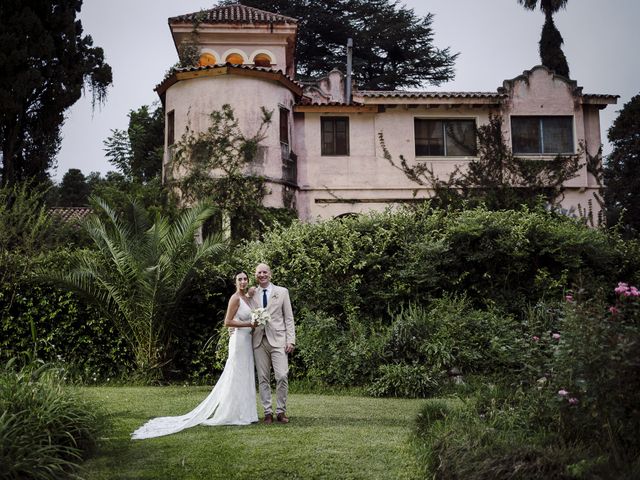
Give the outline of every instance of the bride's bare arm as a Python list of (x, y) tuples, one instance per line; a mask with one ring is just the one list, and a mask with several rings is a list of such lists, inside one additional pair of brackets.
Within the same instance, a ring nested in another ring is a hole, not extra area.
[(236, 327), (234, 328), (250, 327), (252, 326), (250, 322), (241, 322), (235, 318), (237, 312), (240, 304), (240, 300), (238, 296), (234, 294), (229, 301), (224, 323), (226, 327)]

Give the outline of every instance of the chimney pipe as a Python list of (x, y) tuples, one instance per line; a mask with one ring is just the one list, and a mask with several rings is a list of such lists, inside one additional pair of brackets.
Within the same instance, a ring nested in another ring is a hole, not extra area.
[(352, 90), (352, 60), (353, 42), (353, 38), (348, 38), (347, 45), (347, 70), (346, 74), (345, 97), (345, 104), (351, 104)]

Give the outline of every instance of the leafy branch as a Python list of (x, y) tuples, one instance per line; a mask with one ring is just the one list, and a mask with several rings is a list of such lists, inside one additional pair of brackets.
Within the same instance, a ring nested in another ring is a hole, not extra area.
[(494, 210), (518, 208), (522, 205), (534, 206), (541, 198), (549, 204), (557, 205), (561, 199), (565, 181), (575, 177), (582, 166), (579, 160), (584, 147), (581, 143), (579, 153), (568, 155), (558, 155), (551, 160), (522, 158), (514, 156), (505, 142), (502, 131), (502, 117), (490, 115), (489, 122), (477, 128), (478, 155), (464, 167), (456, 166), (446, 179), (435, 173), (432, 163), (420, 162), (412, 166), (403, 155), (399, 155), (399, 163), (394, 160), (385, 143), (382, 131), (378, 135), (384, 158), (394, 167), (400, 170), (413, 182), (432, 191), (433, 200), (442, 207), (467, 205), (472, 206), (483, 204)]

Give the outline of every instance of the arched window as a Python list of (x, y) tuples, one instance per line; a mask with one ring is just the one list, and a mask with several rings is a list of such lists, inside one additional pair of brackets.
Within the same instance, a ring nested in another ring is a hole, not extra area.
[(214, 55), (210, 53), (204, 53), (199, 57), (199, 62), (197, 63), (201, 66), (215, 65), (216, 63), (216, 59)]
[(230, 53), (226, 58), (226, 62), (231, 64), (242, 65), (244, 62), (242, 55), (241, 55), (237, 53)]
[(254, 65), (260, 67), (270, 67), (272, 63), (272, 61), (269, 55), (264, 53), (258, 53), (254, 58)]

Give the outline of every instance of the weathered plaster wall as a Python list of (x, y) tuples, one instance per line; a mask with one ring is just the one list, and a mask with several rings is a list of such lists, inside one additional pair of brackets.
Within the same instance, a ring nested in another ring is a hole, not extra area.
[(252, 173), (266, 177), (271, 192), (264, 201), (267, 206), (282, 206), (281, 186), (277, 183), (282, 179), (282, 163), (279, 133), (279, 108), (283, 107), (292, 110), (294, 96), (289, 90), (270, 80), (232, 75), (219, 75), (221, 76), (196, 78), (179, 82), (168, 88), (166, 92), (165, 109), (167, 113), (173, 111), (175, 116), (175, 138), (177, 143), (188, 126), (196, 132), (205, 131), (210, 125), (210, 113), (216, 110), (220, 110), (224, 104), (231, 104), (241, 130), (247, 136), (253, 136), (260, 127), (262, 106), (273, 112), (272, 121), (266, 131), (266, 137), (261, 143), (258, 157), (250, 169)]

